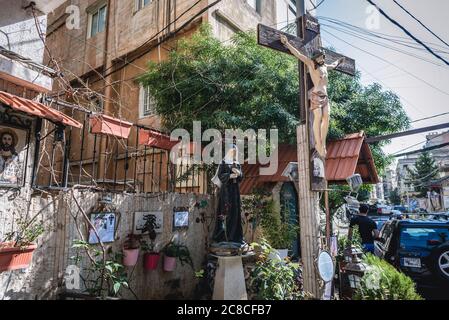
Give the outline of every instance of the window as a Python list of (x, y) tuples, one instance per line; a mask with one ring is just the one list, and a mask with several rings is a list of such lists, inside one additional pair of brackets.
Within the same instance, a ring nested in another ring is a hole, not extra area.
[(92, 37), (96, 35), (96, 34), (104, 31), (106, 26), (106, 15), (107, 7), (106, 5), (102, 5), (89, 13), (89, 37)]
[(153, 0), (135, 0), (135, 12), (139, 11), (141, 9), (151, 3), (152, 3)]
[(256, 9), (256, 12), (260, 14), (261, 12), (261, 0), (247, 0), (247, 2), (255, 11)]
[(449, 240), (449, 229), (429, 226), (430, 227), (406, 227), (401, 229), (400, 238), (400, 245), (401, 249), (406, 249), (415, 250), (418, 248), (422, 249), (426, 249), (433, 246), (437, 246), (442, 244)]
[(149, 87), (140, 86), (139, 108), (139, 116), (140, 118), (152, 115), (156, 114), (155, 113), (155, 107), (156, 105), (154, 97), (151, 96), (149, 89)]

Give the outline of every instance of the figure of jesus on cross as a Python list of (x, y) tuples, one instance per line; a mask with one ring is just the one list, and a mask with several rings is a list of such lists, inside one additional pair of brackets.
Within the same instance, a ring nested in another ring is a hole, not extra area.
[(313, 113), (314, 117), (313, 124), (313, 132), (315, 140), (315, 148), (320, 156), (325, 160), (326, 154), (326, 139), (329, 128), (329, 121), (330, 105), (327, 88), (328, 84), (328, 71), (336, 68), (345, 60), (345, 56), (340, 58), (331, 64), (325, 64), (325, 52), (319, 48), (315, 50), (311, 58), (303, 54), (290, 43), (285, 35), (281, 35), (280, 39), (282, 43), (292, 54), (306, 65), (312, 81), (314, 85), (312, 89), (309, 90), (308, 95), (310, 102), (310, 109)]

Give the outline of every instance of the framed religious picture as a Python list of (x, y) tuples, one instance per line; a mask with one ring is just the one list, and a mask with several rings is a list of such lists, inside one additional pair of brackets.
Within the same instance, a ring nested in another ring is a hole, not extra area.
[(24, 182), (27, 163), (29, 144), (29, 130), (25, 129), (21, 129), (4, 125), (0, 125), (0, 187), (18, 187), (23, 186)]
[(189, 213), (188, 208), (184, 208), (180, 207), (182, 208), (174, 208), (173, 225), (173, 229), (177, 229), (188, 228), (189, 224)]
[(135, 212), (134, 217), (134, 229), (133, 233), (136, 234), (142, 234), (142, 231), (146, 222), (147, 221), (149, 216), (154, 216), (154, 219), (156, 223), (156, 227), (154, 230), (158, 233), (162, 233), (163, 229), (163, 212), (159, 211), (153, 211), (151, 212)]
[(116, 214), (112, 212), (103, 212), (101, 213), (92, 213), (90, 216), (91, 222), (94, 226), (98, 234), (98, 238), (93, 229), (89, 228), (89, 244), (98, 244), (100, 239), (102, 243), (112, 242), (115, 240), (116, 218)]

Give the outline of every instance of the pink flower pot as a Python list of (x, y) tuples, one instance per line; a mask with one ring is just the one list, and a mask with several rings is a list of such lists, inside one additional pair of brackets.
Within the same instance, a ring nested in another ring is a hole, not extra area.
[(174, 270), (176, 266), (176, 257), (174, 257), (164, 256), (164, 265), (163, 270), (169, 272), (174, 271)]
[(160, 254), (150, 253), (145, 253), (144, 258), (144, 269), (147, 270), (153, 270), (157, 269), (158, 263), (160, 258)]
[(139, 254), (139, 248), (135, 249), (124, 249), (123, 252), (124, 256), (123, 257), (123, 265), (129, 267), (135, 266), (137, 262)]

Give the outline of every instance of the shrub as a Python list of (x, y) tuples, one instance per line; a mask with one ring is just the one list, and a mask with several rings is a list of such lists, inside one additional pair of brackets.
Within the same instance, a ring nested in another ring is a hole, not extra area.
[(415, 284), (410, 278), (396, 269), (387, 262), (373, 255), (369, 254), (365, 256), (364, 261), (368, 266), (366, 272), (361, 280), (361, 284), (354, 296), (354, 300), (422, 300), (421, 296), (416, 293)]
[(255, 267), (251, 273), (250, 280), (250, 291), (255, 294), (255, 299), (268, 300), (299, 300), (304, 298), (302, 287), (302, 279), (301, 270), (298, 264), (292, 263), (286, 263), (276, 260), (268, 258), (269, 254), (275, 250), (264, 240), (259, 243), (253, 243), (255, 250), (259, 252), (259, 257)]

